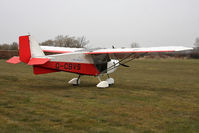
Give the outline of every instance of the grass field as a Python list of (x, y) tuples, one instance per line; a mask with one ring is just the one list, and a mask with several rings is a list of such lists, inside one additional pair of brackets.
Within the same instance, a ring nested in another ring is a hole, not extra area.
[(0, 60), (0, 133), (20, 132), (24, 133), (31, 132), (42, 132), (53, 133), (57, 132), (88, 133), (150, 133), (199, 133), (199, 60), (177, 60), (173, 59), (165, 60), (148, 60), (136, 60), (130, 63), (132, 67), (128, 68), (120, 67), (115, 73), (111, 75), (115, 80), (115, 85), (105, 89), (100, 89), (95, 87), (98, 82), (97, 78), (85, 76), (81, 77), (81, 84), (78, 88), (67, 84), (70, 79), (78, 75), (61, 72), (35, 76), (32, 72), (32, 68), (21, 63), (16, 65), (5, 63), (5, 60)]

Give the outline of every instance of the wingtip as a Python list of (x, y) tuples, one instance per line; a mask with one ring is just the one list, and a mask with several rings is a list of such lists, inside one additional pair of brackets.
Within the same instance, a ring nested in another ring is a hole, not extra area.
[(183, 46), (178, 50), (176, 51), (186, 51), (193, 50), (193, 48), (191, 47), (187, 47)]

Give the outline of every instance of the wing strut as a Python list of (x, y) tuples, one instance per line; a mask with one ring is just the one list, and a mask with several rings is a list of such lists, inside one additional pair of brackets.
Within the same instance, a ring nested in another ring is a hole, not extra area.
[[(139, 56), (133, 56), (135, 57), (128, 60), (123, 63), (120, 62), (122, 62), (133, 55), (137, 53), (132, 53), (122, 59), (117, 63), (102, 71), (101, 73), (103, 73), (107, 71), (109, 71), (113, 69), (114, 69), (114, 68), (118, 63), (120, 65), (131, 61), (137, 58)], [(144, 55), (148, 53), (146, 53), (141, 54)]]
[[(136, 56), (134, 58), (132, 58), (124, 62), (122, 62), (122, 64), (125, 64), (139, 57), (138, 56)], [(145, 56), (147, 53), (143, 53), (140, 56)], [(121, 61), (123, 61), (128, 58), (128, 57)], [(130, 57), (130, 56), (129, 57)]]

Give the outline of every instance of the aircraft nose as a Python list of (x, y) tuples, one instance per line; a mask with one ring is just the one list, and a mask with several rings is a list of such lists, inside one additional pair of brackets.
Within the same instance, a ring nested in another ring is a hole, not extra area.
[(115, 66), (118, 67), (119, 65), (119, 60), (115, 60), (113, 61)]

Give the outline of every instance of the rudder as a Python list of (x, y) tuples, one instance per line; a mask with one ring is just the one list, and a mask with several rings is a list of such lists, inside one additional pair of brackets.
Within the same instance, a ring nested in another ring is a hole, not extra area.
[(27, 36), (20, 36), (19, 39), (19, 58), (22, 62), (27, 63), (28, 63), (31, 57), (30, 43), (29, 39), (29, 35), (25, 35)]

